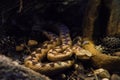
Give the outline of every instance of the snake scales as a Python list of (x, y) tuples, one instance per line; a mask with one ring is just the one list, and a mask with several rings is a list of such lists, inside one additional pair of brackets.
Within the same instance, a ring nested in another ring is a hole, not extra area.
[[(43, 44), (41, 48), (38, 48), (34, 51), (26, 58), (25, 58), (24, 62), (25, 66), (30, 68), (38, 72), (42, 73), (47, 74), (55, 72), (69, 68), (74, 64), (74, 60), (72, 58), (72, 60), (70, 59), (73, 54), (75, 54), (79, 59), (84, 58), (86, 57), (84, 56), (91, 56), (91, 53), (81, 48), (79, 44), (77, 44), (77, 43), (73, 45), (70, 35), (69, 30), (65, 25), (60, 25), (59, 28), (59, 36), (57, 36), (57, 35), (50, 32), (43, 31), (43, 35), (44, 33), (50, 40), (51, 41), (47, 41), (43, 42)], [(46, 56), (47, 58), (50, 62), (46, 63), (41, 62), (43, 61)]]

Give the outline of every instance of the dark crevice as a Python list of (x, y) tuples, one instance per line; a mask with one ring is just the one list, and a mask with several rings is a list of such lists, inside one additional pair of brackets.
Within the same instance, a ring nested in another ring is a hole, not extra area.
[(110, 10), (105, 4), (103, 0), (101, 0), (101, 3), (99, 7), (98, 5), (98, 16), (96, 20), (95, 19), (94, 27), (93, 38), (95, 39), (98, 38), (96, 39), (101, 38), (105, 36), (106, 36), (106, 32), (109, 18), (110, 14)]

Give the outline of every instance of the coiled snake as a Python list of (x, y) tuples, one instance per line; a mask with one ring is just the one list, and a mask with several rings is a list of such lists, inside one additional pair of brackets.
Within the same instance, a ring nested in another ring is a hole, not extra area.
[[(69, 29), (64, 25), (60, 25), (59, 28), (59, 33), (60, 33), (58, 37), (57, 35), (50, 32), (43, 31), (43, 33), (51, 40), (49, 41), (45, 41), (42, 46), (41, 48), (37, 48), (36, 50), (31, 53), (31, 55), (26, 58), (25, 58), (24, 62), (25, 66), (30, 68), (38, 72), (46, 74), (49, 73), (47, 74), (51, 73), (66, 69), (66, 68), (70, 68), (74, 63), (74, 62), (75, 61), (70, 59), (73, 54), (74, 54), (80, 59), (84, 56), (85, 59), (85, 56), (91, 56), (91, 53), (81, 48), (79, 44), (74, 44), (73, 46), (72, 41), (70, 36)], [(46, 56), (48, 60), (52, 62), (44, 63), (42, 61)]]

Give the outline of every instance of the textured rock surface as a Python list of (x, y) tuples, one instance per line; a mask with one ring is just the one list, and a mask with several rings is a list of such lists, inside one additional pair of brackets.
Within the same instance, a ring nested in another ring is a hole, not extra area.
[[(83, 26), (83, 36), (86, 37), (92, 38), (92, 37), (94, 30), (94, 24), (96, 19), (98, 15), (98, 10), (97, 12), (98, 6), (99, 6), (101, 1), (99, 0), (90, 0), (92, 1), (88, 1), (88, 5), (87, 5), (84, 17)], [(93, 4), (94, 4), (94, 5), (93, 6)]]
[(108, 36), (120, 35), (120, 20), (119, 22), (120, 18), (119, 20), (120, 14), (120, 1), (118, 0), (90, 0), (92, 1), (88, 1), (88, 5), (87, 5), (84, 17), (83, 26), (83, 36), (91, 38), (97, 37), (97, 38), (101, 37)]
[(110, 15), (108, 23), (108, 30), (107, 34), (110, 35), (117, 35), (115, 34), (120, 35), (120, 0), (112, 0), (111, 4), (109, 4), (110, 11)]
[(51, 80), (49, 78), (45, 76), (35, 72), (32, 70), (23, 66), (18, 64), (17, 62), (13, 61), (9, 58), (2, 55), (0, 55), (0, 80)]

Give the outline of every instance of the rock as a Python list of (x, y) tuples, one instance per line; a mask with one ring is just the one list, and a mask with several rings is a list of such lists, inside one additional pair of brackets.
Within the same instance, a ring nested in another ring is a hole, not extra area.
[(0, 80), (51, 80), (49, 78), (32, 70), (23, 66), (24, 65), (19, 65), (17, 62), (13, 61), (9, 58), (3, 55), (0, 55)]
[(119, 56), (120, 58), (120, 52), (114, 52), (113, 55), (115, 56)]
[(104, 39), (103, 37), (102, 44), (101, 42), (102, 46), (104, 46), (108, 48), (115, 49), (116, 48), (120, 48), (120, 38), (114, 37), (105, 37)]
[[(120, 32), (120, 28), (119, 30), (120, 26), (120, 18), (119, 20), (120, 16), (120, 0), (110, 0), (110, 2), (108, 6), (108, 7), (110, 11), (108, 23), (107, 31), (107, 35), (114, 35), (118, 34), (119, 36)], [(107, 1), (108, 1), (109, 0), (104, 0)], [(109, 2), (105, 2), (107, 3)]]
[(38, 44), (39, 43), (35, 40), (29, 40), (28, 42), (28, 46), (34, 46)]
[(112, 74), (111, 79), (112, 80), (120, 80), (120, 76), (116, 74)]
[(109, 78), (104, 78), (101, 80), (109, 80)]
[[(100, 5), (101, 0), (91, 0), (87, 2), (89, 3), (88, 4), (86, 8), (83, 22), (83, 37), (89, 37), (91, 40), (94, 30), (94, 24), (96, 19), (98, 15), (98, 10), (97, 10), (99, 5)], [(93, 4), (94, 4), (94, 5), (93, 6)]]
[(24, 47), (20, 46), (16, 46), (16, 51), (23, 51), (24, 49)]
[(95, 74), (102, 78), (108, 78), (109, 80), (110, 76), (110, 72), (109, 74), (108, 70), (101, 68), (94, 70), (94, 74)]

